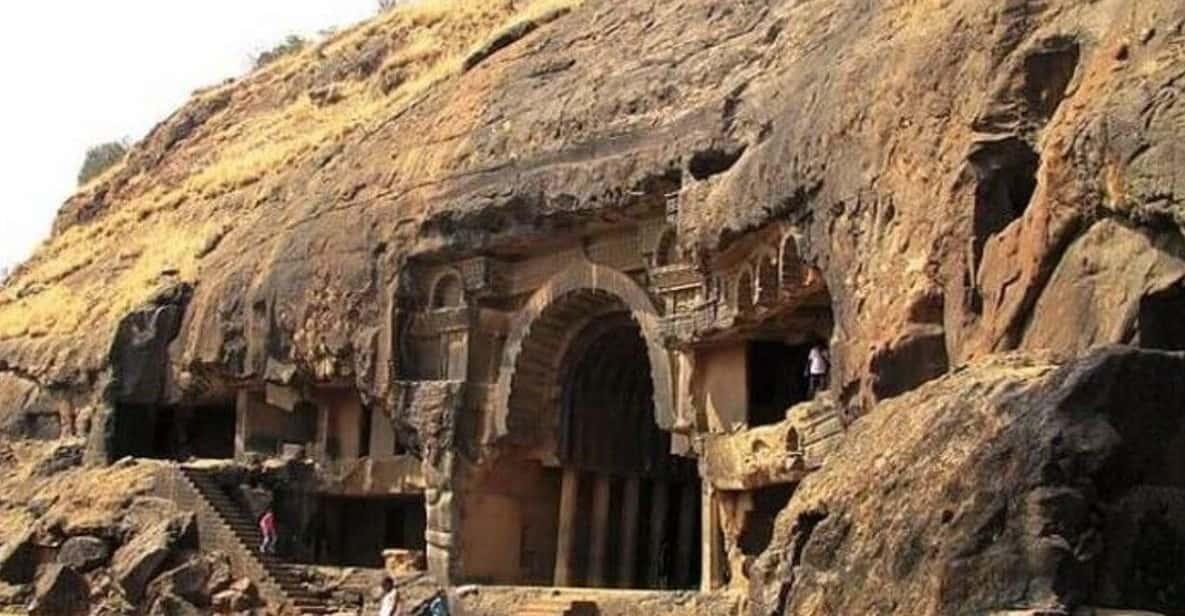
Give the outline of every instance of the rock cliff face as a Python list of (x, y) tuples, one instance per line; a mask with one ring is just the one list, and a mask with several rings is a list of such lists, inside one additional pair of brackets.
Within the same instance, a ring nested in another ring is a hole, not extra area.
[(188, 284), (195, 290), (169, 358), (181, 390), (200, 387), (201, 379), (265, 374), (271, 360), (313, 379), (349, 378), (369, 387), (386, 297), (407, 257), (593, 222), (627, 209), (638, 194), (661, 187), (683, 190), (678, 225), (695, 253), (705, 258), (743, 232), (771, 220), (793, 220), (807, 232), (806, 256), (825, 270), (838, 317), (837, 356), (845, 398), (867, 404), (935, 374), (914, 368), (916, 354), (945, 353), (948, 366), (994, 350), (1048, 347), (1073, 354), (1096, 343), (1128, 341), (1163, 347), (1185, 343), (1170, 314), (1182, 303), (1181, 170), (1178, 166), (1183, 8), (1174, 2), (995, 2), (966, 0), (939, 4), (750, 2), (587, 3), (568, 11), (557, 3), (498, 2), (476, 10), (459, 3), (390, 14), (256, 74), (200, 93), (137, 146), (125, 164), (84, 189), (62, 209), (53, 237), (13, 276), (0, 301), (3, 392), (10, 408), (34, 404), (48, 388), (89, 396), (110, 368), (110, 348), (121, 319), (165, 288)]
[[(1062, 429), (1015, 405), (1062, 410), (1057, 394), (1079, 391), (1041, 367), (1014, 367), (986, 382), (1027, 392), (995, 413), (996, 396), (961, 409), (946, 388), (975, 384), (960, 375), (941, 382), (944, 413), (909, 415), (904, 401), (874, 406), (965, 364), (1005, 351), (1044, 350), (1062, 362), (1108, 342), (1185, 350), (1185, 171), (1179, 155), (1185, 128), (1185, 5), (1172, 0), (916, 1), (675, 0), (658, 2), (501, 0), (489, 3), (445, 2), (389, 13), (246, 77), (201, 92), (136, 146), (123, 164), (82, 189), (64, 205), (51, 237), (0, 291), (0, 413), (10, 434), (53, 435), (63, 423), (92, 433), (102, 429), (104, 404), (114, 396), (133, 402), (195, 400), (243, 379), (351, 384), (369, 399), (384, 399), (394, 296), (407, 261), (544, 238), (556, 230), (591, 228), (619, 219), (645, 198), (679, 193), (676, 220), (684, 251), (702, 263), (768, 222), (788, 222), (802, 232), (801, 255), (825, 277), (834, 313), (835, 388), (843, 405), (876, 418), (856, 428), (869, 433), (794, 499), (779, 526), (780, 540), (808, 565), (797, 573), (771, 559), (756, 607), (786, 603), (796, 610), (875, 611), (916, 591), (938, 612), (958, 603), (999, 607), (1003, 598), (1025, 604), (1130, 597), (1123, 584), (1092, 591), (1063, 583), (1068, 553), (1092, 555), (1082, 509), (1095, 498), (1057, 487), (1095, 472), (1075, 468), (1052, 480), (1036, 446)], [(884, 512), (953, 518), (934, 522), (963, 538), (963, 557), (937, 557), (923, 535), (888, 557), (850, 529)], [(921, 474), (892, 481), (866, 469), (907, 446), (964, 460), (924, 467), (945, 482), (986, 482), (962, 514), (955, 491), (928, 506)], [(1061, 541), (997, 586), (947, 591), (937, 586), (966, 566), (985, 572), (1052, 540)], [(829, 571), (872, 561), (902, 583), (886, 590), (872, 568), (864, 586), (827, 587)], [(1023, 501), (1030, 521), (1065, 520), (1075, 528), (1051, 535), (991, 517)], [(845, 482), (839, 509), (811, 509), (833, 482)], [(1120, 355), (1105, 360), (1141, 366), (1170, 359)], [(885, 425), (900, 416), (926, 434), (901, 434)], [(1002, 537), (1017, 547), (995, 561), (992, 546)], [(95, 408), (95, 429), (69, 409)], [(1135, 417), (1156, 418), (1150, 405)]]
[(1185, 605), (1178, 573), (1185, 548), (1181, 480), (1185, 465), (1179, 446), (1185, 432), (1184, 354), (1105, 349), (1056, 370), (1046, 360), (1009, 356), (978, 363), (884, 404), (854, 427), (833, 459), (844, 460), (806, 479), (779, 518), (775, 538), (756, 566), (765, 582), (754, 587), (755, 614), (984, 613), (1024, 608), (1060, 613), (1087, 605), (1135, 608), (1176, 613)]

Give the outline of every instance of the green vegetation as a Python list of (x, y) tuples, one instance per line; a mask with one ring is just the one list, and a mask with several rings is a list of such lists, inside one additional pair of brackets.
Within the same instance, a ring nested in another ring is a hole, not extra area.
[(263, 51), (257, 54), (252, 57), (252, 62), (255, 68), (260, 68), (273, 62), (280, 58), (297, 53), (306, 47), (310, 43), (307, 39), (301, 36), (294, 34), (290, 34), (280, 43), (268, 50)]
[(87, 150), (84, 161), (78, 175), (78, 184), (82, 185), (105, 171), (123, 159), (128, 151), (127, 141), (121, 140), (104, 143), (94, 146)]

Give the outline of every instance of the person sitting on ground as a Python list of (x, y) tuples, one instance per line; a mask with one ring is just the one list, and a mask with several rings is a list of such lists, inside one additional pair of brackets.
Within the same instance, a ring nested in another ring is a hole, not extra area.
[(277, 536), (275, 517), (272, 507), (268, 507), (259, 520), (259, 526), (262, 536), (262, 542), (260, 546), (260, 552), (265, 554), (269, 553), (274, 554), (278, 537)]
[(829, 353), (822, 343), (816, 343), (809, 351), (807, 364), (808, 388), (808, 395), (810, 399), (814, 399), (818, 393), (828, 387), (829, 359)]
[(378, 616), (400, 616), (400, 595), (397, 587), (393, 579), (389, 577), (385, 577), (381, 584), (383, 594), (380, 603)]

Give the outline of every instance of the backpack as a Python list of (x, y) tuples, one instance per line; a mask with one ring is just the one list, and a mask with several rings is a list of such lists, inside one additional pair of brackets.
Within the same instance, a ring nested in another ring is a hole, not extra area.
[(439, 592), (430, 598), (422, 602), (411, 611), (410, 616), (449, 616), (449, 612), (447, 600), (443, 592)]

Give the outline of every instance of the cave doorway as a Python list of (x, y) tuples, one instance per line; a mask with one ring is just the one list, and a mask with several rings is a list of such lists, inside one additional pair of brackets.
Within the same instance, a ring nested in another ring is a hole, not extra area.
[(653, 384), (646, 344), (637, 323), (623, 310), (594, 318), (575, 336), (562, 361), (558, 457), (562, 468), (557, 531), (554, 584), (560, 586), (650, 589), (693, 589), (699, 587), (701, 489), (694, 461), (671, 454), (671, 436), (655, 424)]
[(809, 399), (809, 386), (806, 368), (811, 344), (790, 344), (780, 341), (754, 340), (750, 342), (747, 349), (748, 381), (748, 425), (752, 427), (775, 424), (784, 420), (786, 409)]
[(1141, 347), (1158, 350), (1181, 351), (1185, 350), (1185, 283), (1180, 283), (1164, 290), (1144, 297), (1140, 302), (1138, 343)]
[(233, 459), (235, 451), (236, 409), (233, 399), (190, 406), (118, 405), (114, 422), (115, 440), (112, 450), (115, 458), (127, 456), (155, 459), (182, 461), (191, 458), (216, 459)]
[(391, 549), (424, 551), (426, 543), (426, 516), (425, 499), (421, 496), (377, 497), (354, 497), (327, 495), (322, 497), (308, 522), (304, 536), (313, 563), (332, 566), (378, 568), (383, 566), (383, 551)]

